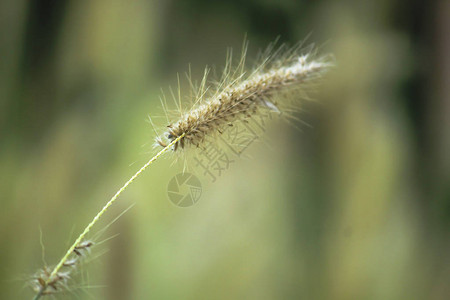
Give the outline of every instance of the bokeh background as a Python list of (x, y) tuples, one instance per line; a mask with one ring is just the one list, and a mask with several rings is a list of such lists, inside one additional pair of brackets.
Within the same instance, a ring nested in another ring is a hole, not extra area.
[(162, 116), (160, 88), (176, 85), (176, 74), (186, 72), (190, 62), (194, 78), (200, 79), (205, 65), (223, 66), (227, 47), (240, 48), (245, 35), (250, 42), (250, 58), (277, 38), (291, 45), (308, 37), (306, 44), (315, 43), (323, 53), (334, 53), (337, 65), (314, 94), (318, 102), (306, 104), (300, 116), (310, 127), (299, 124), (301, 131), (276, 121), (267, 132), (266, 141), (247, 149), (252, 158), (237, 162), (214, 183), (204, 182), (201, 200), (190, 208), (177, 208), (166, 197), (167, 184), (176, 171), (169, 156), (157, 162), (131, 186), (93, 232), (97, 232), (133, 203), (134, 207), (108, 228), (105, 237), (117, 236), (98, 247), (102, 255), (84, 266), (83, 278), (73, 284), (86, 287), (55, 297), (61, 299), (446, 299), (450, 296), (450, 9), (449, 1), (336, 1), (242, 0), (220, 1), (194, 0), (177, 1), (115, 0), (1, 0), (0, 15), (0, 299), (31, 299), (32, 293), (24, 284), (43, 264), (40, 230), (47, 264), (55, 264), (80, 231), (123, 182), (151, 157), (154, 134), (146, 116)]

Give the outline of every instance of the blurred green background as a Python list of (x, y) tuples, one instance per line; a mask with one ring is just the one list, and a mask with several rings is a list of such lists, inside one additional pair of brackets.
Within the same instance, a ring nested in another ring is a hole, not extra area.
[(318, 1), (234, 0), (230, 1), (60, 0), (1, 0), (0, 13), (0, 299), (31, 299), (32, 295), (24, 281), (43, 265), (39, 233), (41, 227), (47, 264), (55, 264), (76, 236), (109, 198), (152, 154), (153, 130), (146, 121), (147, 115), (162, 116), (160, 90), (176, 84), (176, 74), (186, 72), (191, 62), (194, 78), (200, 79), (205, 65), (223, 66), (227, 47), (240, 48), (245, 34), (250, 42), (249, 59), (277, 38), (292, 45), (311, 34), (306, 43), (317, 43), (323, 53), (334, 53), (337, 65), (314, 95), (318, 103), (308, 103), (300, 117), (312, 127), (301, 126), (301, 130), (276, 122), (267, 133), (268, 146), (261, 142), (247, 150), (252, 157), (235, 164), (214, 183), (204, 182), (202, 199), (193, 207), (181, 209), (169, 202), (166, 193), (167, 183), (177, 172), (169, 156), (153, 165), (122, 197), (94, 231), (98, 230), (132, 204), (136, 205), (109, 228), (107, 236), (120, 234), (100, 247), (109, 251), (85, 266), (87, 273), (79, 284), (90, 286), (56, 298), (70, 299), (449, 299), (450, 289), (450, 2), (446, 1)]

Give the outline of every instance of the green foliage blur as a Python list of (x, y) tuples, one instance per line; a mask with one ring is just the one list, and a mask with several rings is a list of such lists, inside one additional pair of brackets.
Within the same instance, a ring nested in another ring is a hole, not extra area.
[(166, 198), (167, 183), (178, 171), (170, 155), (154, 164), (124, 194), (93, 232), (98, 231), (131, 205), (131, 209), (108, 228), (105, 238), (114, 237), (100, 246), (104, 253), (82, 268), (87, 269), (74, 292), (57, 295), (56, 299), (445, 299), (450, 295), (450, 10), (449, 1), (318, 1), (234, 0), (230, 1), (60, 0), (2, 0), (0, 8), (0, 299), (31, 299), (33, 294), (25, 284), (41, 266), (56, 264), (70, 244), (107, 200), (153, 153), (154, 131), (146, 121), (149, 114), (161, 129), (165, 124), (159, 98), (161, 90), (177, 84), (177, 73), (184, 74), (191, 64), (193, 77), (200, 80), (205, 65), (224, 66), (227, 46), (239, 50), (246, 35), (250, 43), (249, 59), (278, 37), (281, 43), (294, 44), (308, 37), (304, 45), (315, 43), (323, 54), (333, 53), (337, 64), (312, 96), (318, 101), (307, 103), (298, 117), (310, 126), (296, 124), (300, 129), (274, 122), (263, 143), (253, 145), (247, 152), (252, 158), (236, 162), (214, 183), (204, 182), (201, 200), (190, 208), (177, 208)]

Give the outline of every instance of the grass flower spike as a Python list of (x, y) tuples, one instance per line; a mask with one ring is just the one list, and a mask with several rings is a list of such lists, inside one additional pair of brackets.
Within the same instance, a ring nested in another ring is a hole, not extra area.
[(192, 108), (174, 123), (167, 125), (168, 129), (163, 136), (157, 137), (156, 142), (163, 147), (183, 135), (185, 136), (175, 144), (173, 150), (183, 149), (189, 146), (199, 147), (206, 138), (213, 135), (217, 132), (221, 133), (224, 126), (233, 126), (234, 121), (254, 117), (261, 109), (267, 109), (277, 112), (283, 112), (289, 105), (298, 110), (298, 103), (289, 103), (289, 98), (296, 100), (294, 91), (305, 88), (305, 85), (320, 77), (330, 67), (330, 63), (323, 58), (316, 60), (312, 59), (313, 55), (296, 55), (297, 51), (293, 51), (288, 55), (284, 54), (281, 58), (276, 59), (276, 55), (268, 58), (252, 72), (247, 76), (244, 70), (245, 48), (238, 66), (232, 73), (231, 60), (229, 58), (222, 80), (214, 87), (204, 87), (208, 70), (199, 90), (195, 91), (199, 98), (194, 101), (198, 104)]
[[(245, 42), (242, 55), (236, 67), (232, 67), (232, 57), (230, 52), (220, 80), (216, 82), (207, 81), (209, 70), (205, 70), (205, 76), (197, 89), (189, 78), (192, 90), (189, 97), (192, 105), (188, 111), (179, 115), (178, 119), (168, 125), (165, 133), (156, 138), (156, 142), (163, 148), (129, 179), (112, 197), (95, 216), (69, 248), (59, 262), (52, 268), (45, 267), (36, 273), (30, 283), (35, 291), (34, 300), (69, 289), (72, 272), (80, 262), (79, 258), (83, 256), (94, 244), (86, 239), (93, 227), (128, 186), (149, 166), (166, 152), (171, 150), (175, 152), (190, 147), (201, 147), (205, 140), (221, 132), (228, 126), (232, 126), (239, 120), (247, 121), (263, 110), (286, 113), (287, 117), (293, 111), (298, 110), (305, 88), (318, 79), (326, 72), (331, 65), (325, 57), (317, 58), (311, 50), (308, 55), (301, 55), (299, 47), (289, 50), (283, 47), (275, 51), (269, 51), (262, 55), (260, 63), (250, 72), (245, 71), (245, 60), (247, 46)], [(179, 88), (177, 107), (181, 110), (181, 92)]]

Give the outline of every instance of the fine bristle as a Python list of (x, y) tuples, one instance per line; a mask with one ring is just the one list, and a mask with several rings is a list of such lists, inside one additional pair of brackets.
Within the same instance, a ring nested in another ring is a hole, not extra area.
[(286, 103), (289, 94), (302, 88), (321, 77), (331, 64), (325, 58), (313, 59), (313, 55), (299, 55), (296, 50), (286, 51), (280, 54), (280, 49), (275, 55), (266, 55), (262, 63), (246, 76), (244, 68), (246, 44), (239, 65), (232, 70), (231, 63), (231, 58), (227, 59), (227, 65), (224, 70), (222, 80), (210, 87), (205, 87), (206, 75), (202, 82), (201, 91), (197, 91), (198, 98), (195, 105), (186, 113), (173, 123), (168, 125), (166, 131), (163, 135), (156, 138), (156, 142), (163, 147), (179, 137), (185, 135), (173, 147), (174, 151), (192, 146), (200, 147), (207, 137), (213, 136), (216, 132), (220, 133), (225, 126), (232, 126), (235, 121), (254, 117), (262, 110), (281, 112), (287, 107), (291, 108), (299, 103), (290, 104)]

